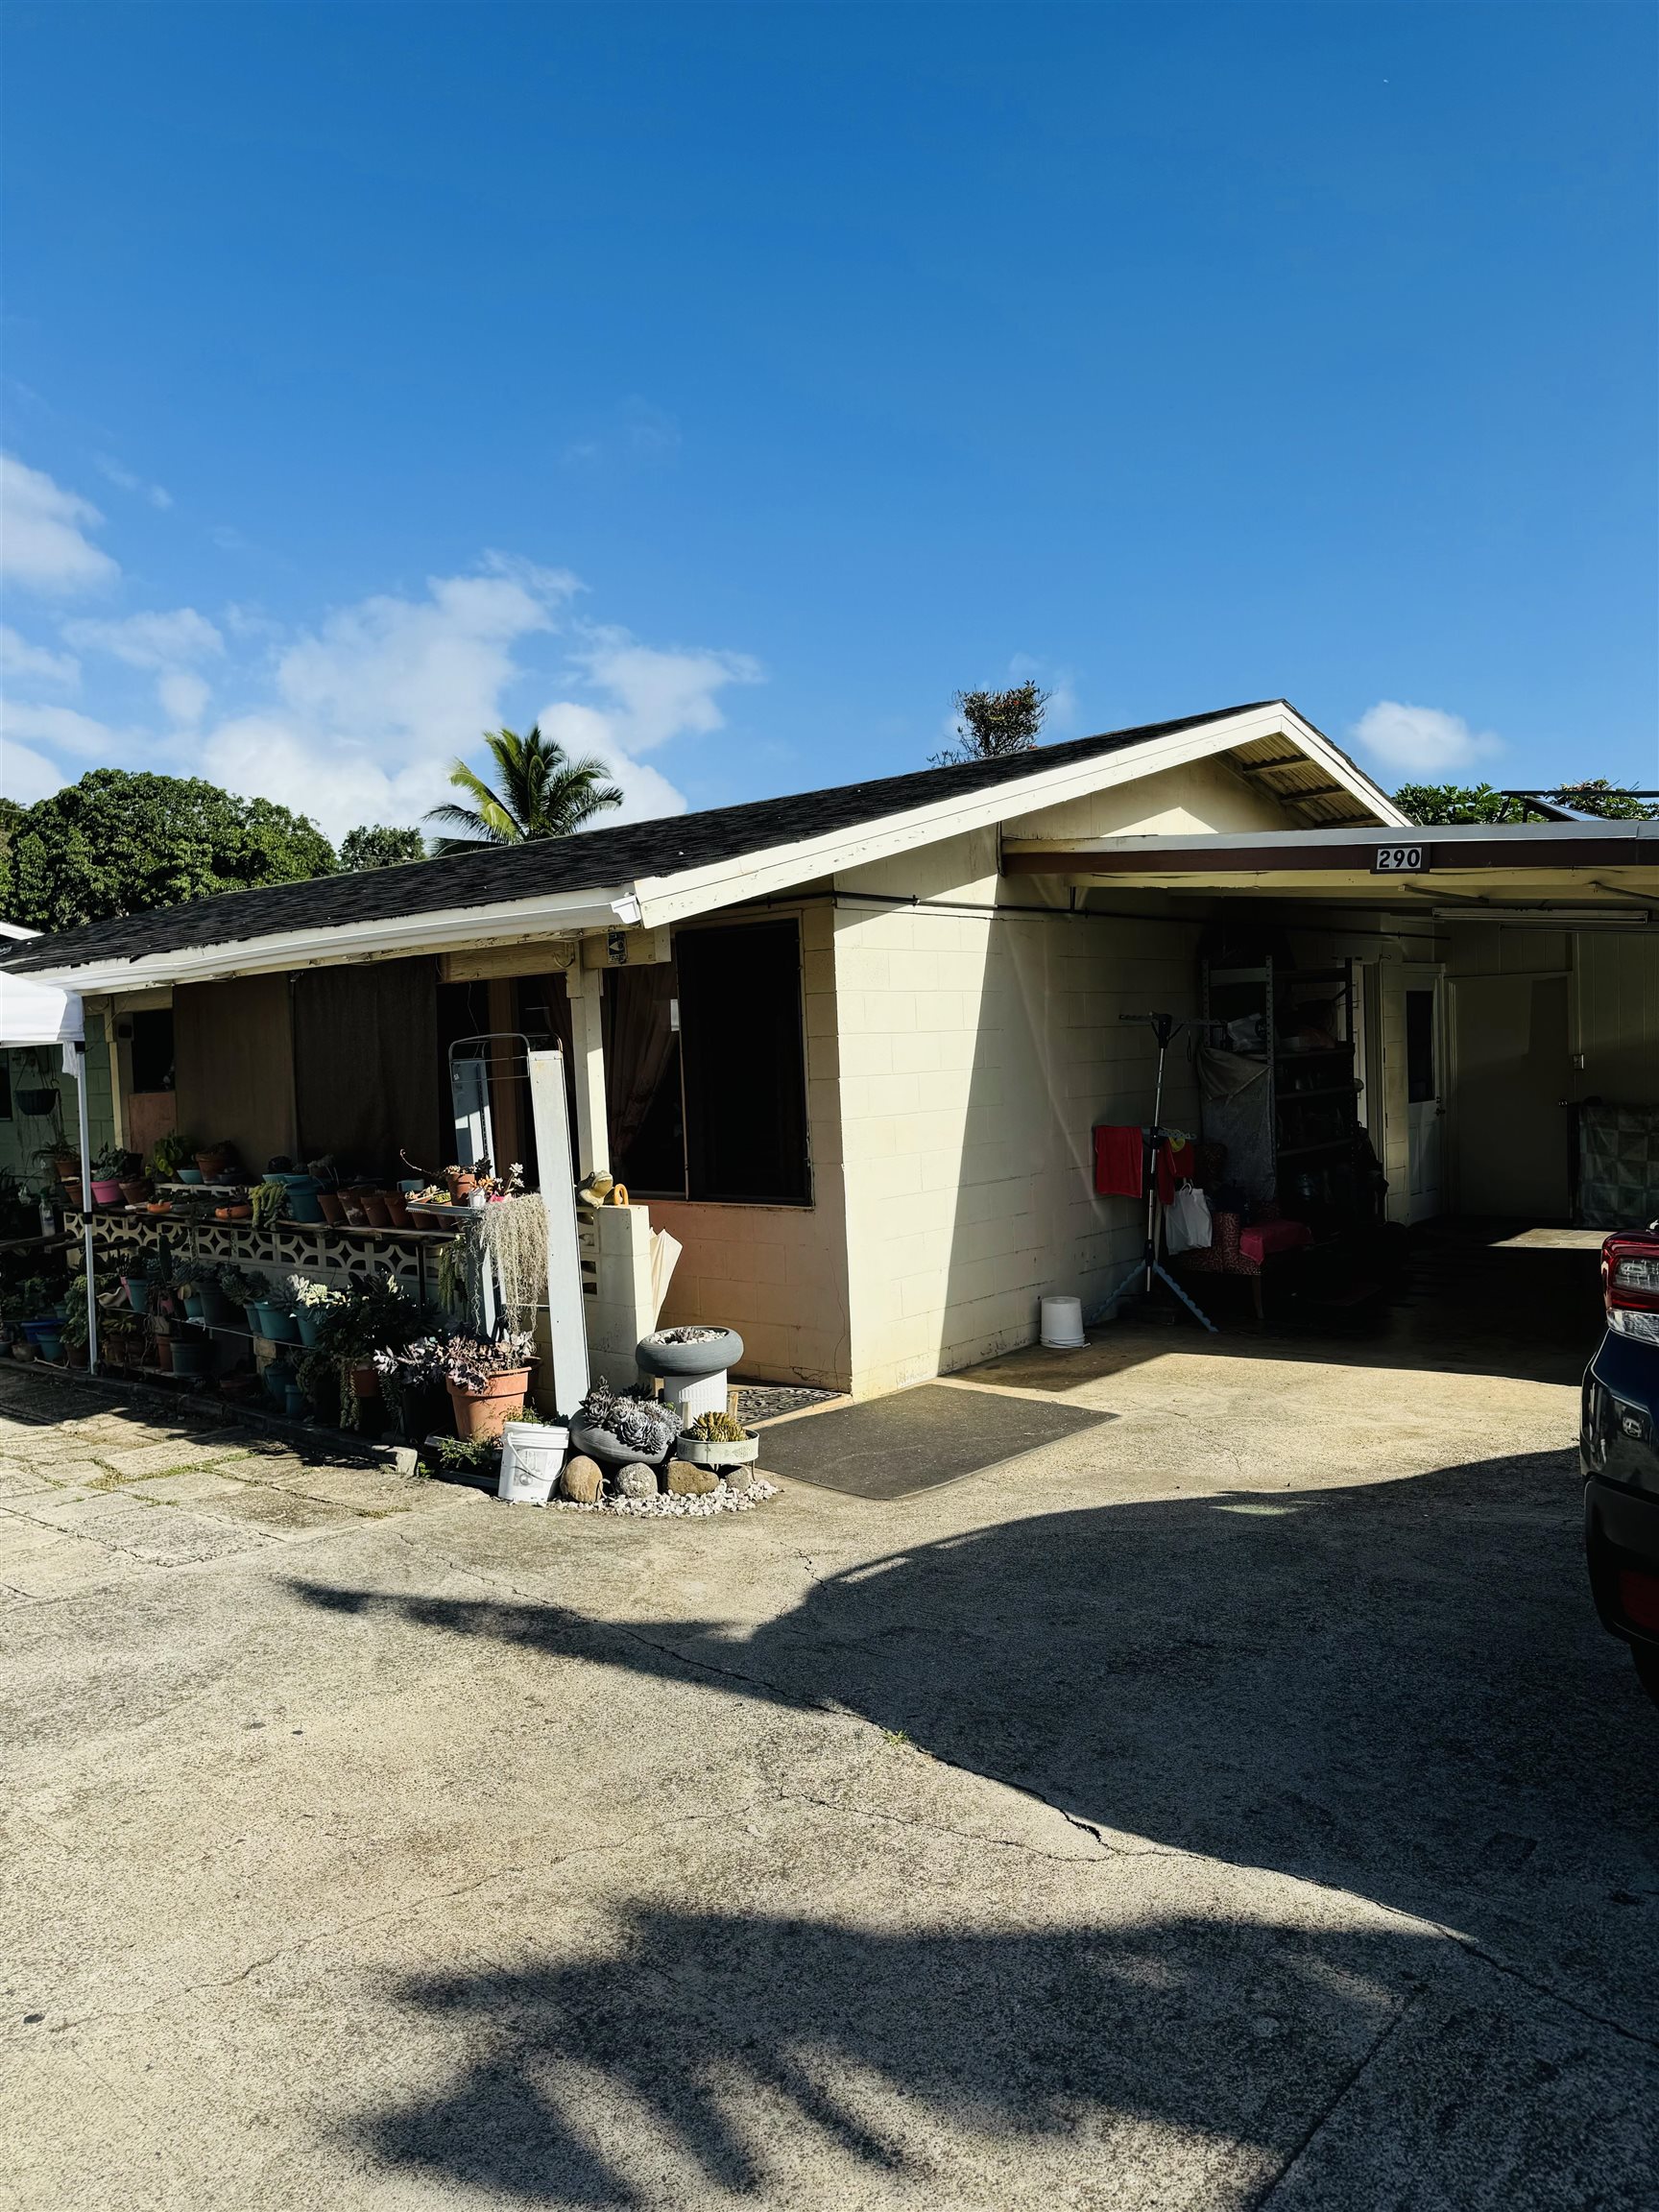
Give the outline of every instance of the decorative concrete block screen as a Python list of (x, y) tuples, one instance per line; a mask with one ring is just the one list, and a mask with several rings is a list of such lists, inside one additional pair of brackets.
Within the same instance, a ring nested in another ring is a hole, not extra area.
[(1611, 1230), (1643, 1228), (1659, 1216), (1659, 1105), (1624, 1106), (1586, 1103), (1578, 1109), (1579, 1147), (1578, 1219), (1582, 1226)]

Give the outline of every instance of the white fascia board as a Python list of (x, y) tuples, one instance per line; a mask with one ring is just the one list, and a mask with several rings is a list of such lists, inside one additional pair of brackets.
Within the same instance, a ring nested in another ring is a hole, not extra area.
[(1290, 737), (1386, 826), (1405, 826), (1405, 817), (1341, 754), (1282, 701), (1067, 765), (1037, 771), (988, 790), (948, 798), (852, 830), (838, 830), (661, 878), (639, 878), (634, 886), (641, 920), (648, 926), (676, 922), (977, 830), (1269, 737)]
[(316, 967), (368, 962), (567, 935), (586, 929), (616, 927), (615, 902), (628, 894), (625, 884), (479, 908), (443, 910), (429, 914), (305, 930), (39, 972), (39, 977), (85, 993), (112, 993)]
[[(1207, 852), (1297, 850), (1353, 846), (1373, 836), (1373, 829), (1361, 823), (1306, 829), (1215, 832), (1198, 830), (1108, 833), (1093, 836), (1006, 838), (1004, 848), (1009, 854), (1045, 852), (1142, 854), (1153, 859), (1163, 853), (1189, 852), (1200, 846)], [(1559, 845), (1559, 862), (1573, 866), (1571, 848), (1575, 842), (1629, 837), (1659, 842), (1659, 821), (1611, 821), (1599, 819), (1562, 824), (1416, 826), (1401, 821), (1398, 826), (1412, 830), (1414, 839), (1439, 848), (1455, 844), (1517, 846), (1528, 851)], [(1556, 863), (1547, 858), (1535, 864), (1547, 867)]]

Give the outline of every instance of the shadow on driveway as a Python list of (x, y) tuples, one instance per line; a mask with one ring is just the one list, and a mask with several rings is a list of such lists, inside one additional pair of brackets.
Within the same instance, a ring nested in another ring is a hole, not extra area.
[[(1156, 1845), (1306, 1878), (1450, 1929), (1503, 1968), (1495, 1985), (1525, 2006), (1549, 1992), (1576, 2040), (1529, 2087), (1518, 2077), (1512, 2152), (1550, 2116), (1526, 2190), (1503, 2191), (1503, 2158), (1485, 2151), (1476, 2203), (1643, 2203), (1653, 2128), (1620, 2104), (1620, 2068), (1649, 2067), (1659, 2026), (1658, 1728), (1619, 1650), (1596, 1626), (1584, 1586), (1571, 1455), (1542, 1453), (1360, 1487), (1140, 1503), (1010, 1521), (890, 1555), (816, 1584), (799, 1606), (738, 1642), (708, 1621), (624, 1627), (550, 1604), (389, 1598), (312, 1585), (302, 1593), (319, 1607), (389, 1611), (427, 1626), (797, 1707), (848, 1707), (946, 1760)], [(483, 2023), (501, 2047), (443, 2109), (388, 2111), (376, 2125), (383, 2150), (565, 2202), (630, 2202), (630, 2186), (561, 2121), (545, 2070), (571, 2061), (630, 2084), (725, 2187), (757, 2187), (753, 2164), (726, 2121), (716, 2080), (749, 2075), (877, 2165), (903, 2152), (827, 2096), (820, 2058), (844, 2058), (931, 2107), (969, 2110), (998, 2129), (1046, 2129), (1140, 2112), (1286, 2154), (1308, 2125), (1334, 2049), (1364, 2053), (1450, 1950), (1431, 1929), (1314, 1934), (1181, 1917), (1115, 1934), (876, 1936), (802, 1917), (646, 1912), (616, 1955), (406, 1988), (421, 2008)], [(1498, 2062), (1484, 2029), (1445, 2029), (1446, 2143), (1457, 2133), (1457, 2034), (1474, 2069)], [(1240, 2060), (1239, 1988), (1288, 2038), (1271, 2066)], [(1326, 2055), (1305, 2069), (1290, 2055), (1304, 2033)]]

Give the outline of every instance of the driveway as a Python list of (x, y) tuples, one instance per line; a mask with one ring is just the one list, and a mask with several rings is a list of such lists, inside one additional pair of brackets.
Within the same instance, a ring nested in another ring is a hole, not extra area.
[(4, 2202), (25, 2207), (713, 2207), (1142, 2208), (1647, 2207), (1659, 2202), (1659, 1719), (1591, 1616), (1579, 1556), (1569, 1385), (1120, 1333), (1074, 1358), (1026, 1354), (961, 1382), (1108, 1409), (1117, 1419), (942, 1489), (878, 1505), (796, 1483), (753, 1514), (653, 1524), (515, 1507), (373, 1470), (315, 1466), (219, 1431), (165, 1428), (18, 1374), (0, 1377), (0, 1590), (5, 1605)]

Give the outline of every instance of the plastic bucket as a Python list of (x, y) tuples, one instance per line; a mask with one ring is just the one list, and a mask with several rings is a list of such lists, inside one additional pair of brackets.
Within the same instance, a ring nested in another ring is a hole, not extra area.
[(498, 1496), (508, 1502), (547, 1503), (564, 1462), (569, 1434), (564, 1426), (508, 1422), (501, 1430), (502, 1446)]
[(1044, 1297), (1040, 1303), (1041, 1324), (1040, 1334), (1042, 1346), (1054, 1349), (1078, 1349), (1085, 1344), (1080, 1300), (1073, 1296)]

